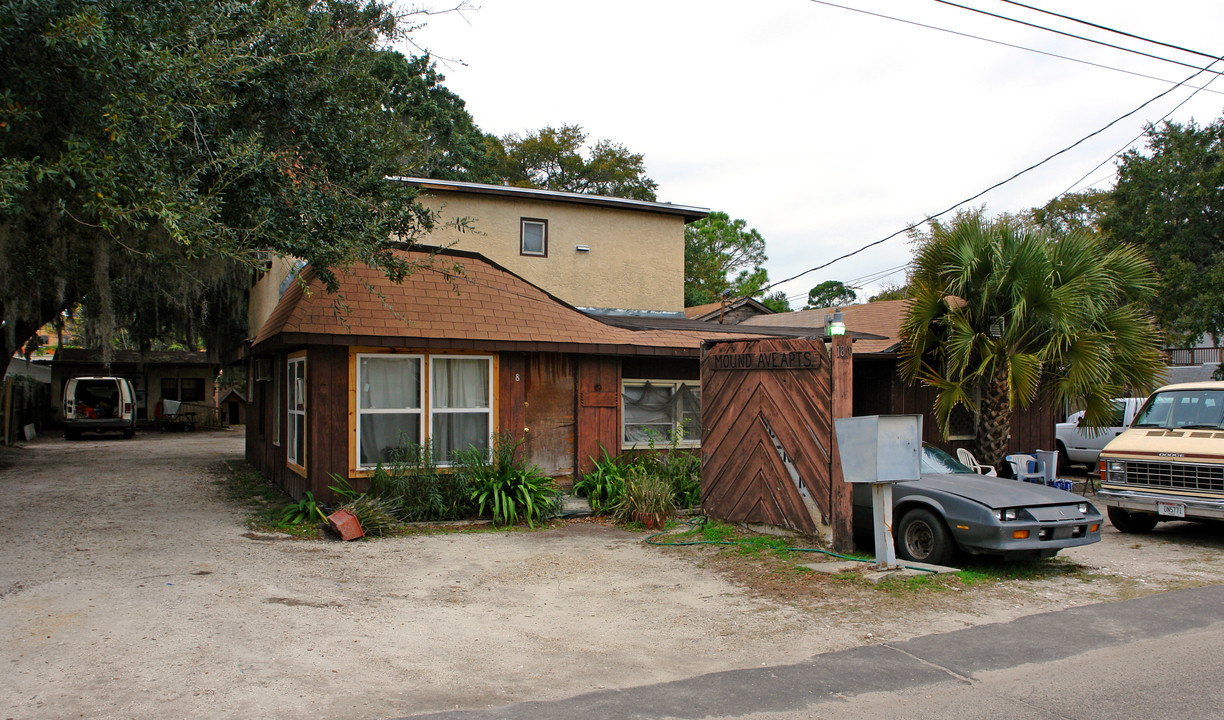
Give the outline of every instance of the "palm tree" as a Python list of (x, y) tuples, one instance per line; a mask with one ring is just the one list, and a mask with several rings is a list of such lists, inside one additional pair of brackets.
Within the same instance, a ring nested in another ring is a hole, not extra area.
[[(1006, 452), (1012, 409), (1028, 407), (1041, 394), (1046, 402), (1078, 402), (1084, 406), (1087, 425), (1104, 426), (1110, 399), (1129, 389), (1149, 393), (1164, 378), (1157, 331), (1142, 305), (1154, 295), (1158, 279), (1149, 261), (1138, 251), (1126, 245), (1107, 246), (1096, 233), (1075, 230), (1055, 240), (1008, 217), (990, 222), (978, 214), (959, 215), (949, 226), (936, 225), (915, 258), (912, 276), (913, 299), (902, 325), (901, 376), (938, 389), (935, 410), (943, 437), (949, 436), (949, 418), (957, 403), (979, 414), (975, 453), (984, 463), (998, 465)], [(975, 401), (975, 390), (980, 391), (980, 408)]]

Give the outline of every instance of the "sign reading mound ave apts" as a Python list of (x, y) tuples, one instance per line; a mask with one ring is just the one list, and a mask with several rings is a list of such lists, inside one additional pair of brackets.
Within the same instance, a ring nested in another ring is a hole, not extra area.
[(751, 352), (728, 354), (712, 354), (709, 368), (716, 371), (727, 370), (760, 370), (783, 369), (817, 368), (822, 358), (814, 350), (794, 350), (787, 352)]

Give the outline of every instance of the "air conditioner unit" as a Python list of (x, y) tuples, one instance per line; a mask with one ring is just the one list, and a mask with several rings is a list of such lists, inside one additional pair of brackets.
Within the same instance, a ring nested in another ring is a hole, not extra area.
[(271, 360), (264, 358), (257, 358), (254, 362), (254, 368), (255, 380), (258, 382), (270, 382), (272, 378)]

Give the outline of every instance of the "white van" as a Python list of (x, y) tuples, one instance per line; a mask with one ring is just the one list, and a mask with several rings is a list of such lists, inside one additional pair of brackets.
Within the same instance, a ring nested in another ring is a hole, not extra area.
[(126, 439), (135, 435), (136, 418), (135, 393), (129, 380), (119, 377), (102, 376), (98, 377), (76, 377), (69, 379), (65, 386), (63, 395), (64, 437), (69, 440), (78, 439), (83, 432), (120, 431)]

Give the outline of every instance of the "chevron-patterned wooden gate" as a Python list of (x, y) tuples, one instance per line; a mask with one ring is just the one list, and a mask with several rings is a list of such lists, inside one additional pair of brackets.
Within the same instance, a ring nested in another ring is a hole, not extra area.
[[(849, 415), (850, 340), (841, 338), (828, 346), (818, 340), (779, 339), (706, 343), (701, 364), (702, 402), (702, 508), (707, 514), (734, 522), (770, 524), (813, 535), (831, 533), (836, 546), (850, 547), (849, 488), (841, 480), (833, 438), (833, 418), (836, 412)], [(830, 349), (837, 358), (842, 375), (835, 374)], [(839, 379), (835, 400), (834, 377)]]

